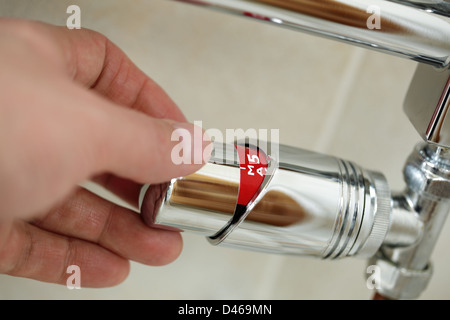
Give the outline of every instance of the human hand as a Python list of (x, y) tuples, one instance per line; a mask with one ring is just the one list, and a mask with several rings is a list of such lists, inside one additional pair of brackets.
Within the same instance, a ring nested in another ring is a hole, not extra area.
[[(179, 255), (182, 246), (181, 235), (177, 232), (148, 228), (136, 213), (111, 203), (76, 185), (88, 179), (96, 181), (131, 203), (136, 205), (141, 183), (159, 183), (197, 171), (202, 164), (176, 165), (170, 160), (171, 150), (177, 142), (170, 141), (175, 127), (181, 127), (193, 133), (193, 125), (187, 124), (184, 115), (162, 89), (134, 65), (123, 52), (102, 35), (88, 30), (70, 30), (35, 22), (0, 18), (0, 268), (0, 273), (65, 284), (68, 276), (65, 269), (70, 265), (80, 266), (83, 287), (104, 287), (122, 282), (129, 272), (129, 260), (151, 265), (161, 265), (169, 263)], [(201, 145), (204, 149), (208, 142), (192, 142), (193, 145)]]

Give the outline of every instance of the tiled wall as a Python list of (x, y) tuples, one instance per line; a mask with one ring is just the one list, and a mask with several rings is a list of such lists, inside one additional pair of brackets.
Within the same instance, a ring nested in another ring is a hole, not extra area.
[[(246, 128), (280, 129), (280, 139), (282, 143), (327, 153), (351, 160), (367, 168), (382, 171), (387, 177), (393, 190), (403, 189), (402, 170), (404, 161), (419, 138), (402, 111), (402, 103), (415, 67), (413, 62), (236, 17), (166, 0), (112, 1), (0, 0), (0, 16), (24, 17), (64, 25), (67, 17), (66, 9), (69, 4), (77, 4), (81, 7), (82, 26), (102, 32), (122, 48), (138, 66), (165, 88), (191, 121), (203, 121), (203, 128)], [(123, 284), (112, 288), (69, 290), (65, 287), (0, 275), (0, 298), (49, 298), (186, 299), (366, 299), (373, 294), (365, 285), (366, 260), (353, 259), (328, 261), (299, 257), (288, 257), (212, 247), (202, 237), (184, 234), (184, 251), (174, 263), (164, 267), (154, 267), (132, 264), (131, 274)], [(450, 299), (450, 261), (446, 245), (450, 244), (450, 223), (446, 224), (433, 256), (435, 273), (428, 289), (421, 298)]]

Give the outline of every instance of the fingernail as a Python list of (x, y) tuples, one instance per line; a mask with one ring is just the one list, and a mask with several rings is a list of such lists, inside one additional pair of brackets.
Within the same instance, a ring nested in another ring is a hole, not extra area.
[(172, 124), (174, 130), (172, 133), (171, 140), (178, 142), (172, 149), (171, 160), (176, 164), (202, 164), (207, 163), (211, 156), (212, 148), (212, 144), (210, 138), (201, 127), (190, 123), (183, 123), (177, 122)]

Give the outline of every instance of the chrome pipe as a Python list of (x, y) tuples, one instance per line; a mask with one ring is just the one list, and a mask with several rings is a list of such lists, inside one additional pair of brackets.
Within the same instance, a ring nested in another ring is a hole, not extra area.
[(445, 68), (449, 66), (450, 60), (450, 2), (442, 0), (395, 1), (379, 0), (176, 0), (255, 19), (279, 26), (310, 33), (378, 51), (410, 59), (415, 61), (432, 65), (438, 68)]
[(415, 245), (422, 239), (424, 232), (424, 224), (411, 208), (411, 204), (408, 197), (407, 197), (402, 193), (398, 193), (392, 195), (392, 211), (390, 225), (387, 235), (383, 243), (387, 247), (406, 247)]
[[(386, 297), (393, 299), (416, 299), (426, 287), (432, 275), (432, 266), (430, 258), (441, 231), (449, 212), (450, 204), (450, 149), (439, 147), (433, 144), (423, 143), (418, 145), (407, 160), (404, 171), (405, 182), (407, 186), (405, 192), (396, 199), (404, 199), (397, 202), (397, 210), (403, 211), (409, 218), (416, 219), (418, 223), (422, 225), (418, 241), (407, 246), (382, 246), (379, 252), (368, 264), (379, 266), (380, 283), (377, 291)], [(407, 224), (402, 225), (403, 230), (408, 229)]]
[(359, 46), (429, 64), (439, 68), (449, 67), (450, 59), (450, 3), (446, 1), (397, 1), (375, 0), (229, 0), (176, 0), (255, 19), (279, 26), (310, 33)]

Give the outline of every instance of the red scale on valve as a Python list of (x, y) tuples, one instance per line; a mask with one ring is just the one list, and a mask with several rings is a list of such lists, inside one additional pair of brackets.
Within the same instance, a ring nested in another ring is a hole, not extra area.
[(268, 157), (263, 151), (258, 148), (253, 146), (235, 145), (239, 156), (240, 164), (240, 184), (238, 196), (237, 205), (247, 206), (257, 195), (261, 185), (263, 182), (267, 172), (268, 162)]

